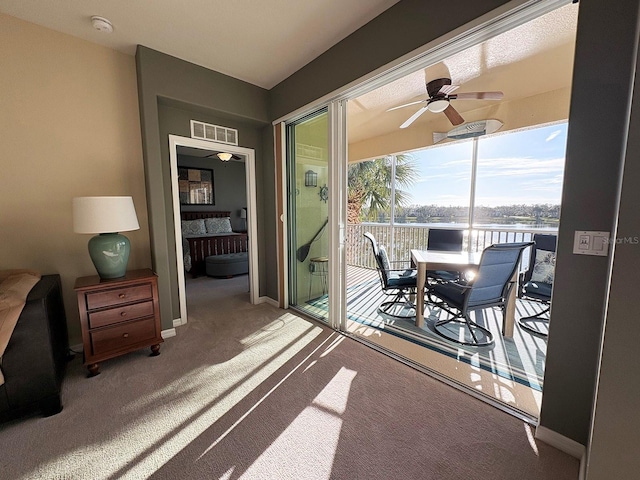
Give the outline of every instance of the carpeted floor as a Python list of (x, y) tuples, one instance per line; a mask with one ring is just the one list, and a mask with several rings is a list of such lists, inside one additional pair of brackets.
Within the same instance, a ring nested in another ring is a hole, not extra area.
[(101, 375), (87, 379), (79, 357), (70, 364), (64, 383), (64, 411), (50, 418), (31, 417), (0, 425), (0, 477), (10, 479), (296, 479), (555, 479), (577, 479), (579, 461), (534, 439), (532, 427), (500, 411), (320, 325), (266, 304), (249, 305), (247, 276), (226, 280), (199, 278), (187, 283), (189, 321), (162, 345), (160, 357), (148, 357), (148, 351), (139, 351), (101, 364)]

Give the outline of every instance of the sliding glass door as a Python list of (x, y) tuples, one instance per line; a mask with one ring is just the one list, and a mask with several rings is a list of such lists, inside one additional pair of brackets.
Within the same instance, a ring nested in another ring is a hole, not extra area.
[(288, 150), (287, 173), (288, 229), (289, 249), (288, 253), (289, 299), (290, 306), (323, 321), (328, 321), (329, 295), (329, 239), (328, 226), (329, 142), (328, 113), (325, 108), (287, 125), (286, 140)]

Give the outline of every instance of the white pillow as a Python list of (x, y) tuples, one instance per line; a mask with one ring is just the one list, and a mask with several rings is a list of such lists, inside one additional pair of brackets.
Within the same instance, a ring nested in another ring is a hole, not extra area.
[(184, 236), (205, 234), (206, 232), (204, 219), (197, 219), (193, 220), (181, 221), (182, 235)]
[(204, 220), (205, 224), (206, 232), (211, 234), (224, 233), (232, 233), (232, 229), (229, 217), (221, 217), (217, 218), (208, 218)]
[(536, 252), (531, 280), (531, 281), (543, 283), (552, 284), (554, 280), (554, 274), (556, 258), (556, 253), (554, 252), (543, 250), (536, 250)]

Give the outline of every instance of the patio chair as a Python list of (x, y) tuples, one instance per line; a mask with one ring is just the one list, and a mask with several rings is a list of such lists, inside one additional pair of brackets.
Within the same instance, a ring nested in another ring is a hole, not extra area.
[[(437, 321), (434, 326), (435, 332), (442, 337), (460, 344), (476, 346), (486, 346), (494, 343), (493, 334), (486, 328), (478, 324), (470, 319), (470, 312), (498, 306), (502, 311), (503, 317), (503, 334), (507, 299), (514, 285), (513, 279), (523, 251), (528, 247), (533, 245), (533, 241), (532, 242), (514, 243), (495, 244), (488, 247), (483, 251), (476, 275), (471, 281), (461, 280), (433, 285), (429, 292), (431, 298), (436, 298), (435, 305), (450, 313), (453, 317)], [(466, 329), (461, 336), (459, 330), (444, 327), (452, 323), (460, 324)]]
[[(427, 250), (432, 250), (452, 252), (461, 252), (463, 247), (463, 230), (445, 229), (435, 229), (430, 228), (428, 232), (427, 246)], [(460, 271), (428, 270), (426, 273), (429, 282), (439, 282), (439, 283), (458, 280), (460, 277)]]
[(415, 317), (415, 307), (414, 303), (410, 301), (408, 295), (416, 293), (417, 279), (417, 273), (416, 269), (392, 269), (384, 246), (378, 245), (375, 239), (371, 233), (367, 232), (363, 235), (368, 239), (371, 244), (373, 253), (375, 258), (382, 291), (386, 295), (394, 297), (389, 301), (383, 302), (378, 306), (378, 311), (395, 318), (410, 318)]
[(549, 313), (550, 309), (555, 266), (556, 247), (557, 239), (556, 235), (534, 234), (533, 239), (534, 245), (531, 252), (528, 270), (524, 273), (521, 282), (520, 298), (542, 303), (547, 307), (533, 315), (522, 317), (517, 321), (521, 328), (531, 333), (544, 337), (548, 336)]

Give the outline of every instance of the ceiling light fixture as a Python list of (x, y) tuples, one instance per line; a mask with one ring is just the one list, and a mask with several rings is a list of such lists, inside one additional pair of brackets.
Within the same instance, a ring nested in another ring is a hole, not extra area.
[(439, 113), (444, 111), (449, 105), (449, 101), (444, 99), (437, 99), (439, 100), (434, 100), (428, 103), (428, 110), (435, 113)]
[(230, 153), (221, 152), (217, 154), (218, 158), (222, 161), (225, 162), (229, 161), (232, 157), (232, 154)]
[(111, 22), (107, 19), (103, 17), (97, 16), (92, 16), (91, 19), (92, 24), (95, 29), (102, 32), (109, 33), (113, 32), (113, 26)]

